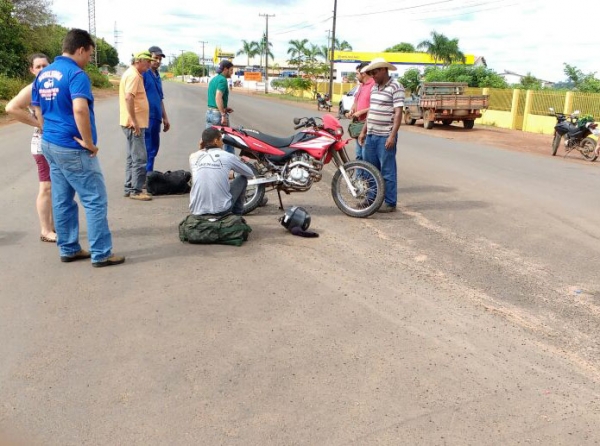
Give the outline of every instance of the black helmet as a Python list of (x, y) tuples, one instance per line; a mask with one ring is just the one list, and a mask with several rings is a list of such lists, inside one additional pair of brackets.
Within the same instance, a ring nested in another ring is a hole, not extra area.
[(298, 206), (293, 206), (286, 211), (284, 215), (280, 219), (282, 226), (283, 226), (291, 232), (293, 228), (298, 227), (305, 231), (309, 228), (311, 221), (311, 217), (309, 213), (303, 208)]

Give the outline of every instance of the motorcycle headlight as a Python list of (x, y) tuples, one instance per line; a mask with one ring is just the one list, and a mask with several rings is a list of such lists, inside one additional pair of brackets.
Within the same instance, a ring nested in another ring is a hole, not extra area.
[(343, 136), (344, 132), (343, 128), (341, 127), (339, 127), (335, 129), (335, 136), (339, 137)]

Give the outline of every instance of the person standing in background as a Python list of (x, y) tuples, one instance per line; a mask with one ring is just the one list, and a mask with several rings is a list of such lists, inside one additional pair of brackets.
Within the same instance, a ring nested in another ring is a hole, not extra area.
[[(31, 152), (37, 165), (38, 171), (39, 187), (36, 202), (36, 207), (40, 224), (41, 234), (39, 239), (43, 242), (55, 243), (57, 239), (57, 235), (54, 231), (54, 226), (52, 214), (52, 202), (51, 189), (50, 168), (46, 159), (42, 153), (41, 142), (41, 130), (38, 126), (39, 124), (33, 111), (30, 107), (32, 99), (32, 83), (26, 86), (7, 104), (5, 109), (7, 113), (19, 121), (34, 127), (34, 131), (31, 142)], [(29, 57), (30, 65), (29, 70), (35, 77), (44, 68), (50, 64), (49, 59), (45, 54), (37, 53)]]
[[(222, 60), (217, 69), (217, 75), (210, 80), (208, 87), (208, 108), (206, 114), (206, 129), (214, 125), (229, 126), (229, 115), (234, 110), (228, 106), (228, 100), (230, 91), (228, 81), (233, 73), (234, 67), (232, 62), (228, 60)], [(224, 145), (224, 150), (232, 154), (236, 154), (234, 148), (228, 145)]]
[(143, 73), (149, 69), (152, 56), (150, 52), (144, 51), (133, 56), (131, 65), (123, 74), (120, 81), (119, 92), (120, 114), (120, 124), (126, 137), (126, 162), (124, 192), (124, 196), (138, 201), (150, 201), (152, 196), (142, 191), (146, 180), (146, 169), (147, 155), (145, 141), (145, 131), (149, 124), (149, 105), (144, 85)]
[[(356, 77), (360, 84), (354, 96), (354, 101), (350, 111), (347, 116), (354, 121), (362, 122), (366, 122), (370, 102), (371, 92), (374, 82), (373, 78), (366, 73), (362, 73), (361, 70), (369, 64), (366, 62), (361, 62), (356, 68)], [(356, 160), (364, 160), (363, 148), (356, 138)]]
[(170, 128), (170, 124), (164, 104), (164, 97), (162, 83), (159, 70), (162, 60), (165, 56), (160, 47), (153, 46), (148, 49), (154, 59), (150, 63), (150, 69), (143, 73), (144, 85), (149, 105), (149, 125), (145, 132), (145, 141), (147, 154), (146, 173), (154, 171), (154, 162), (159, 150), (160, 144), (161, 123), (163, 126), (162, 131), (167, 132)]

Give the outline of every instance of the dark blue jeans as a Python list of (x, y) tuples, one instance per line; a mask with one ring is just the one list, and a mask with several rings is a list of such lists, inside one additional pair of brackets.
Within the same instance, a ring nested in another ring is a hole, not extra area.
[(388, 136), (367, 135), (363, 149), (364, 160), (374, 165), (381, 173), (383, 177), (385, 186), (385, 196), (384, 200), (387, 205), (395, 207), (397, 202), (397, 176), (396, 153), (397, 137), (393, 149), (386, 149), (385, 144)]
[(145, 140), (147, 156), (146, 169), (147, 172), (152, 172), (154, 169), (154, 161), (158, 153), (160, 144), (160, 136), (162, 120), (150, 119), (149, 122), (149, 126), (145, 132)]

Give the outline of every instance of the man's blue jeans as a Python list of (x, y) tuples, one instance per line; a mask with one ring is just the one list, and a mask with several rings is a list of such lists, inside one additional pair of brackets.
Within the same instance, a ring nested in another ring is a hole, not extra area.
[(363, 149), (364, 160), (374, 165), (381, 173), (383, 177), (385, 186), (385, 196), (384, 200), (387, 205), (395, 207), (397, 202), (397, 177), (396, 152), (397, 138), (392, 149), (386, 149), (385, 144), (388, 136), (367, 135)]
[(162, 120), (150, 119), (149, 122), (149, 127), (145, 131), (145, 142), (147, 155), (146, 170), (148, 172), (152, 172), (154, 169), (154, 162), (159, 150), (160, 142), (160, 136)]
[(363, 155), (364, 148), (359, 144), (358, 139), (355, 139), (356, 147), (356, 160), (364, 160), (364, 153)]
[(90, 157), (90, 152), (84, 149), (66, 148), (42, 140), (42, 151), (49, 163), (52, 185), (52, 201), (54, 222), (57, 235), (57, 244), (61, 256), (72, 256), (82, 249), (79, 243), (79, 233), (78, 206), (74, 198), (76, 192), (85, 211), (90, 249), (92, 262), (102, 262), (111, 256), (112, 244), (112, 239), (107, 220), (107, 195), (102, 171), (97, 157)]
[[(205, 128), (209, 128), (214, 125), (221, 126), (221, 120), (222, 116), (218, 109), (212, 109), (208, 108), (206, 114), (206, 124)], [(235, 154), (235, 150), (232, 146), (225, 144), (222, 149), (232, 154)], [(229, 126), (229, 116), (227, 114), (226, 124), (224, 125)]]
[(126, 166), (124, 192), (136, 194), (142, 192), (146, 178), (146, 171), (147, 155), (145, 143), (145, 130), (143, 127), (138, 137), (134, 133), (134, 128), (121, 127), (127, 139), (126, 150)]

